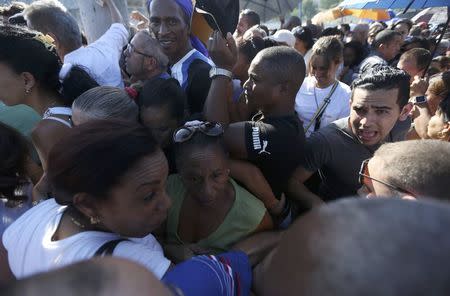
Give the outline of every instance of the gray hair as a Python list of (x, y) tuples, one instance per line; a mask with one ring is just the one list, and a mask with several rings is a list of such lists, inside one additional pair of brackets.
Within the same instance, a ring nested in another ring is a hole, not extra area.
[(383, 165), (383, 172), (386, 177), (385, 181), (400, 188), (416, 193), (420, 195), (439, 199), (450, 200), (449, 188), (448, 183), (450, 179), (450, 143), (436, 140), (414, 140), (392, 143), (388, 143), (383, 145), (375, 152), (374, 157), (380, 159)]
[(157, 40), (157, 39), (152, 36), (149, 31), (145, 30), (142, 30), (135, 34), (141, 34), (145, 36), (144, 45), (144, 46), (143, 50), (148, 54), (152, 56), (156, 59), (161, 70), (166, 71), (169, 63), (169, 59), (163, 52), (160, 44)]
[(125, 91), (119, 88), (107, 86), (99, 86), (86, 91), (75, 100), (72, 105), (73, 115), (73, 121), (78, 124), (97, 119), (120, 119), (138, 122), (138, 106), (128, 95)]
[(24, 10), (23, 15), (27, 22), (28, 26), (35, 30), (42, 32), (44, 34), (52, 33), (57, 38), (59, 43), (67, 50), (71, 51), (77, 49), (82, 46), (81, 33), (76, 20), (58, 0), (40, 0), (32, 3)]
[(276, 295), (320, 295), (351, 296), (362, 295), (369, 296), (382, 295), (386, 296), (403, 295), (416, 296), (423, 295), (444, 296), (450, 293), (449, 275), (450, 253), (446, 251), (450, 248), (450, 238), (447, 234), (450, 226), (450, 207), (447, 203), (430, 200), (423, 200), (414, 202), (397, 199), (364, 199), (353, 198), (342, 200), (319, 207), (298, 219), (283, 235), (277, 247), (262, 263), (263, 269), (255, 271), (255, 292), (261, 296)]

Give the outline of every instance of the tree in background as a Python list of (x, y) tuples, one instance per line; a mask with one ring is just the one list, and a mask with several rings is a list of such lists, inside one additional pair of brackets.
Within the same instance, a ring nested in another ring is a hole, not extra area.
[(335, 7), (342, 1), (338, 0), (320, 0), (320, 8), (323, 9), (328, 9), (334, 7)]
[(108, 8), (104, 2), (109, 1), (113, 1), (119, 10), (126, 24), (128, 24), (128, 14), (127, 1), (125, 0), (81, 0), (77, 0), (79, 8), (82, 23), (89, 43), (90, 43), (96, 40), (105, 33), (111, 24), (111, 15)]
[(316, 13), (317, 15), (318, 9), (317, 4), (312, 1), (314, 0), (304, 0), (302, 3), (302, 14), (305, 18), (310, 20)]

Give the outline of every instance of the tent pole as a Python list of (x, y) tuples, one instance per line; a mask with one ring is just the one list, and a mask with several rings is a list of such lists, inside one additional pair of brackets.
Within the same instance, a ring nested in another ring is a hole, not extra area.
[(442, 40), (448, 27), (450, 19), (450, 6), (448, 6), (447, 9), (447, 21), (443, 30), (442, 31), (437, 43), (432, 53), (431, 58), (428, 64), (423, 73), (422, 78), (424, 78), (433, 58), (438, 48), (438, 47)]

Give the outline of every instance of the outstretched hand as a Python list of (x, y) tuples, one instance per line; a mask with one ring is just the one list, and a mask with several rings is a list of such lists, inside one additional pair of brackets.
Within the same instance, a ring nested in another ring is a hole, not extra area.
[(217, 67), (225, 69), (231, 71), (236, 63), (237, 59), (237, 49), (235, 41), (231, 33), (227, 33), (226, 39), (224, 39), (219, 31), (214, 31), (212, 35), (208, 41), (208, 49), (210, 56)]

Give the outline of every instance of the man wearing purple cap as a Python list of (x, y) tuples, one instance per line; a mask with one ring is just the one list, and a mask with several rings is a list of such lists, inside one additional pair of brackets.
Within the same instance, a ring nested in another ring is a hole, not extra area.
[(191, 0), (148, 0), (147, 5), (149, 16), (149, 28), (153, 32), (160, 43), (164, 52), (169, 58), (171, 76), (178, 80), (181, 86), (186, 92), (188, 99), (188, 106), (191, 114), (202, 112), (204, 103), (208, 94), (211, 81), (209, 77), (209, 73), (212, 63), (206, 56), (207, 50), (200, 40), (191, 34), (191, 20), (193, 12), (193, 6)]

